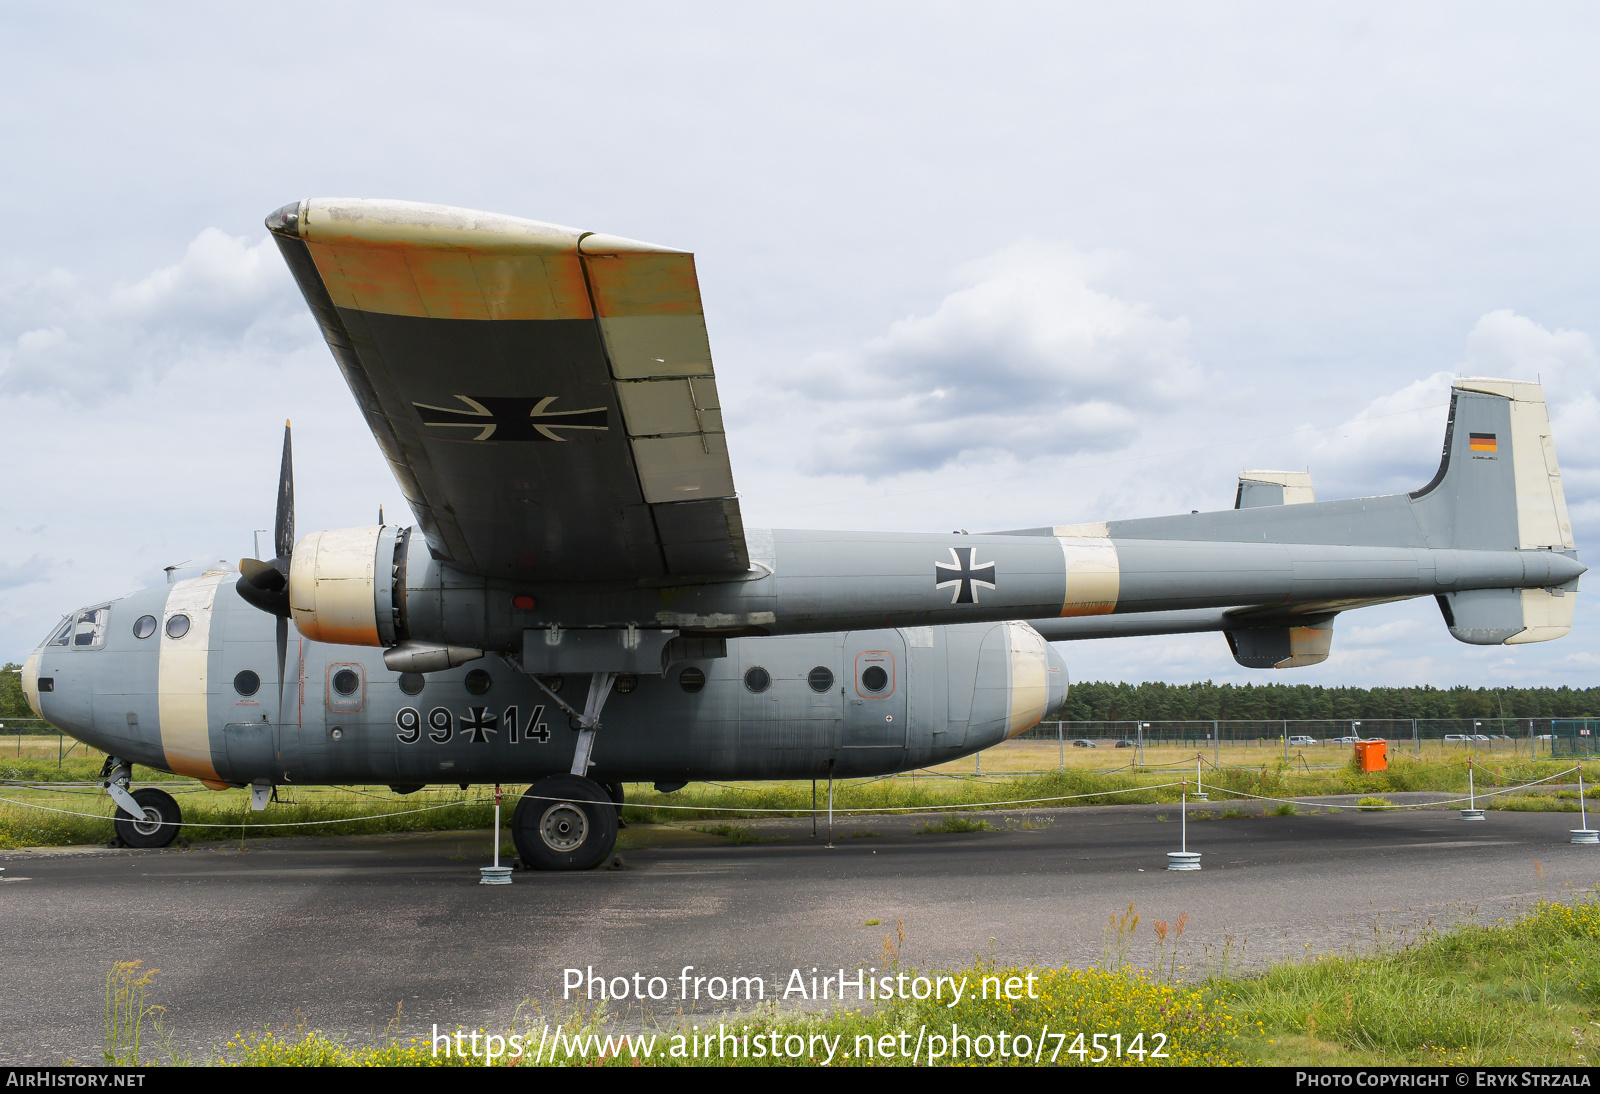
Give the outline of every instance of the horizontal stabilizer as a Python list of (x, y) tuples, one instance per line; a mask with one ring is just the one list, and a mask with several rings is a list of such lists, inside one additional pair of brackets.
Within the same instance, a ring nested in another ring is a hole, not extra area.
[(1576, 605), (1576, 589), (1558, 587), (1529, 589), (1486, 589), (1447, 593), (1436, 598), (1451, 635), (1461, 642), (1480, 645), (1518, 644), (1548, 641), (1564, 636), (1571, 629)]

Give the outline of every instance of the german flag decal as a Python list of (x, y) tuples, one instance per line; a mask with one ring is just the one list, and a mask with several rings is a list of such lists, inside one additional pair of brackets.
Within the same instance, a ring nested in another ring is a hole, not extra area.
[(1497, 452), (1497, 442), (1496, 435), (1492, 433), (1475, 433), (1469, 433), (1469, 447), (1472, 452), (1485, 452), (1492, 453)]

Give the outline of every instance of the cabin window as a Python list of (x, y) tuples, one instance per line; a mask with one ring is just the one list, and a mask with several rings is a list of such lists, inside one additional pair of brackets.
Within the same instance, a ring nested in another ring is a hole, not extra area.
[(754, 693), (761, 693), (768, 689), (771, 683), (770, 673), (762, 667), (751, 667), (745, 674), (744, 683), (748, 690)]
[(329, 666), (327, 678), (327, 703), (330, 710), (345, 713), (354, 713), (362, 711), (365, 705), (364, 686), (364, 668), (358, 663), (337, 663)]
[(47, 643), (48, 646), (65, 646), (69, 645), (74, 628), (75, 620), (72, 616), (63, 622), (58, 630)]
[(74, 649), (98, 649), (104, 645), (110, 612), (108, 607), (85, 610), (76, 615), (71, 642)]
[(165, 632), (170, 639), (181, 639), (189, 632), (191, 624), (189, 617), (180, 613), (172, 616), (168, 619), (165, 628)]
[(425, 685), (425, 678), (421, 673), (408, 673), (400, 674), (398, 681), (399, 688), (403, 693), (413, 696), (421, 693)]
[(705, 674), (700, 668), (688, 667), (681, 671), (679, 678), (680, 687), (686, 692), (697, 693), (704, 688), (706, 680)]
[(137, 619), (133, 626), (133, 635), (139, 639), (147, 639), (153, 635), (157, 628), (157, 621), (153, 615), (143, 615)]
[(825, 693), (833, 687), (834, 677), (832, 670), (825, 666), (817, 666), (810, 671), (807, 677), (807, 683), (812, 690), (819, 693)]
[(248, 697), (258, 693), (261, 683), (259, 675), (253, 671), (245, 669), (236, 674), (233, 681), (233, 687), (240, 696)]
[(481, 669), (473, 669), (467, 673), (464, 682), (467, 690), (474, 695), (483, 695), (489, 691), (492, 685), (492, 679), (489, 673)]

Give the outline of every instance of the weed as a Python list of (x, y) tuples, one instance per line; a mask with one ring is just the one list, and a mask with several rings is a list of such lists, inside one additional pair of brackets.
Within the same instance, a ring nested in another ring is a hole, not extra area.
[(869, 919), (862, 924), (865, 926), (876, 926), (881, 924), (880, 919)]
[(848, 833), (848, 838), (881, 838), (884, 833), (868, 830), (857, 830)]
[(1279, 816), (1296, 816), (1299, 812), (1298, 807), (1289, 802), (1283, 802), (1270, 812), (1270, 815)]
[(729, 844), (739, 845), (769, 842), (782, 837), (763, 837), (748, 827), (729, 823), (699, 826), (695, 830), (703, 833), (717, 835), (726, 839)]
[(148, 989), (159, 969), (144, 970), (142, 960), (113, 963), (106, 977), (105, 1030), (106, 1036), (104, 1059), (108, 1066), (128, 1065), (139, 1066), (144, 1024), (147, 1018), (153, 1018), (165, 1008), (147, 1003)]
[(1385, 798), (1374, 796), (1367, 796), (1358, 800), (1357, 805), (1360, 810), (1366, 812), (1373, 812), (1380, 811), (1391, 805)]
[(929, 822), (915, 830), (916, 834), (950, 834), (992, 831), (998, 830), (987, 821), (957, 814), (948, 814), (937, 822)]

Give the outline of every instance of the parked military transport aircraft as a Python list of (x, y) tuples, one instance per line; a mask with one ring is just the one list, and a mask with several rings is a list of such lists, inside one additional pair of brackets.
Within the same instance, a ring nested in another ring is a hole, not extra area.
[(545, 869), (592, 868), (613, 848), (622, 782), (863, 776), (938, 763), (993, 745), (1056, 713), (1067, 695), (1067, 671), (1050, 640), (1220, 630), (1243, 666), (1288, 668), (1324, 660), (1339, 612), (1405, 598), (1434, 595), (1455, 638), (1481, 644), (1545, 641), (1569, 630), (1580, 573), (1540, 387), (1493, 378), (1456, 380), (1438, 474), (1413, 494), (1315, 503), (1305, 474), (1246, 472), (1233, 510), (975, 535), (745, 530), (733, 483), (692, 254), (670, 248), (498, 215), (393, 200), (305, 200), (266, 220), (416, 518), (416, 527), (370, 526), (295, 535), (289, 435), (285, 430), (274, 556), (74, 611), (25, 661), (23, 688), (36, 713), (110, 755), (103, 776), (126, 844), (164, 846), (182, 823), (175, 799), (153, 786), (129, 791), (133, 763), (194, 777), (213, 789), (246, 785), (264, 809), (276, 784), (386, 783), (403, 792), (439, 783), (531, 782), (512, 818), (522, 862)]

